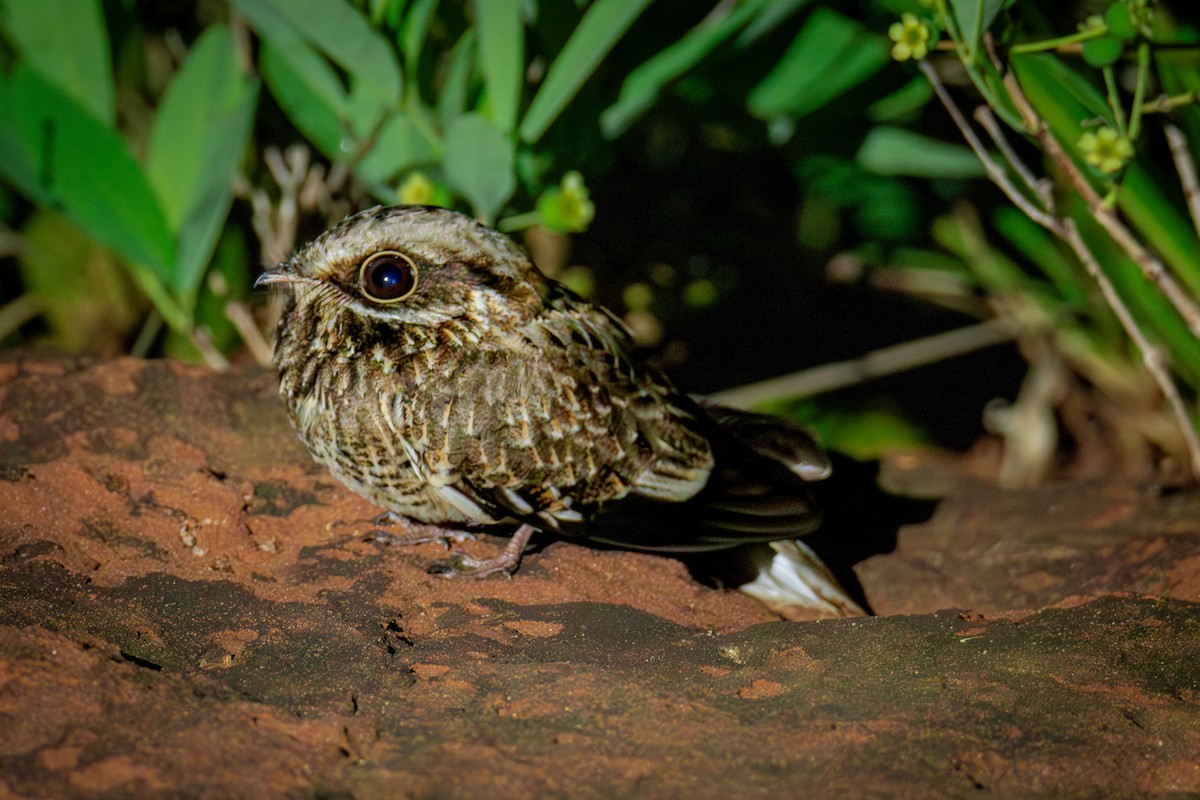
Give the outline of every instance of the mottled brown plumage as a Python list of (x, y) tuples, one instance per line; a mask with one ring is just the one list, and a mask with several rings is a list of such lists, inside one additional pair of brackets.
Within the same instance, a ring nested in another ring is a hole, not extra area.
[(509, 239), (457, 213), (437, 208), (399, 206), (372, 209), (350, 217), (259, 280), (291, 290), (278, 329), (275, 358), (281, 377), (280, 393), (303, 442), (338, 479), (382, 508), (419, 522), (460, 529), (477, 524), (520, 525), (506, 558), (466, 565), (479, 574), (514, 568), (525, 540), (534, 529), (640, 549), (681, 551), (719, 549), (744, 543), (791, 538), (813, 530), (820, 519), (803, 481), (825, 475), (825, 458), (802, 430), (779, 420), (726, 409), (705, 409), (677, 390), (664, 376), (629, 359), (627, 331), (607, 310), (587, 303), (542, 275)]

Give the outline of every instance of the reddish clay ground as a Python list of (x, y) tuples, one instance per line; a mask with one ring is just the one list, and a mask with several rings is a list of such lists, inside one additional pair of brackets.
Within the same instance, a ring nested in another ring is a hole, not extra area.
[[(447, 581), (425, 571), (446, 555), (440, 546), (391, 547), (370, 534), (375, 510), (312, 465), (286, 424), (269, 372), (218, 375), (170, 362), (0, 363), (0, 798), (17, 797), (752, 797), (832, 796), (959, 797), (984, 791), (1000, 797), (1162, 797), (1200, 794), (1200, 495), (1115, 484), (1063, 484), (1007, 493), (912, 455), (887, 463), (881, 483), (890, 494), (938, 500), (932, 519), (858, 547), (854, 571), (878, 618), (781, 622), (745, 595), (700, 584), (677, 560), (554, 543), (529, 556), (514, 580)], [(463, 545), (474, 553), (495, 553), (496, 539)], [(886, 517), (887, 502), (859, 513)]]

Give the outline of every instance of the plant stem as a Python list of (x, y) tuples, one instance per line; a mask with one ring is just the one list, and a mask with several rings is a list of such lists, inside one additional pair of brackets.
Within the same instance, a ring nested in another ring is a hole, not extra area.
[(520, 230), (531, 227), (539, 223), (540, 219), (540, 214), (535, 210), (533, 210), (501, 219), (496, 225), (497, 229), (503, 232), (510, 232)]
[(1200, 103), (1200, 90), (1173, 96), (1164, 95), (1145, 105), (1142, 110), (1143, 114), (1160, 113), (1170, 113), (1182, 106)]
[(1055, 50), (1065, 46), (1076, 44), (1108, 34), (1107, 26), (1100, 26), (1069, 35), (1035, 42), (1031, 42), (1015, 45), (1009, 49), (1009, 53), (1015, 55), (1042, 52), (1049, 50)]
[(934, 363), (1012, 340), (1016, 334), (1007, 321), (995, 319), (872, 351), (855, 359), (823, 365), (791, 374), (719, 392), (709, 397), (713, 402), (736, 408), (749, 409), (761, 403), (785, 397), (806, 397), (852, 386), (877, 378)]
[(1136, 141), (1140, 132), (1145, 93), (1149, 77), (1149, 67), (1150, 49), (1148, 43), (1143, 41), (1138, 48), (1138, 71), (1128, 136), (1131, 141)]
[(1179, 128), (1172, 124), (1166, 124), (1164, 128), (1169, 147), (1177, 170), (1193, 224), (1198, 236), (1200, 236), (1200, 182), (1198, 182), (1196, 167), (1185, 136)]
[(1107, 92), (1108, 103), (1113, 113), (1118, 133), (1124, 137), (1129, 137), (1123, 108), (1121, 104), (1119, 92), (1116, 84), (1114, 72), (1111, 66), (1105, 66), (1102, 71)]

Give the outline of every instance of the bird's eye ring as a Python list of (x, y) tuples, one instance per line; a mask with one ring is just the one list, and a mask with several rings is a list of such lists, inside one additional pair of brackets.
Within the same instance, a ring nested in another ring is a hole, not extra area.
[(360, 269), (360, 290), (366, 298), (378, 303), (393, 303), (409, 297), (416, 288), (418, 279), (418, 269), (412, 259), (401, 253), (394, 251), (382, 251), (373, 254), (364, 261)]

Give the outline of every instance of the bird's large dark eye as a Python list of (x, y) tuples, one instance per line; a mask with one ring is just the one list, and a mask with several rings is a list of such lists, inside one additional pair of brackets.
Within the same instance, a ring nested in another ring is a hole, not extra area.
[(363, 262), (360, 272), (360, 291), (369, 299), (379, 303), (390, 303), (405, 299), (415, 290), (418, 278), (418, 271), (416, 265), (409, 257), (394, 251), (382, 251), (372, 255)]

